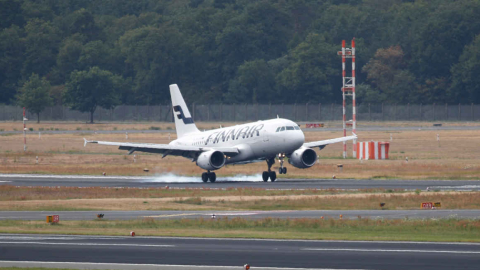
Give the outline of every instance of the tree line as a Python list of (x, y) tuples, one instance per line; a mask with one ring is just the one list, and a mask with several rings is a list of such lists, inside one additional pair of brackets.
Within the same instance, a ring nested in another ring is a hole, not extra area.
[(112, 108), (120, 104), (133, 105), (147, 105), (166, 104), (170, 102), (168, 84), (178, 83), (189, 102), (208, 103), (303, 103), (307, 102), (338, 103), (341, 99), (341, 60), (337, 54), (342, 40), (356, 38), (357, 64), (357, 99), (359, 103), (480, 103), (480, 48), (480, 0), (212, 0), (0, 0), (0, 103), (25, 106), (38, 115), (45, 106), (63, 104), (92, 115), (97, 106)]

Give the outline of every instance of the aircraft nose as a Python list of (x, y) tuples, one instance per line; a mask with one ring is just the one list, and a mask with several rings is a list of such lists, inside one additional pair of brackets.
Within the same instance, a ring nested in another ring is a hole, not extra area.
[(302, 146), (304, 144), (305, 140), (305, 136), (302, 130), (299, 130), (295, 133), (297, 133), (295, 137), (295, 142), (299, 145), (298, 147)]

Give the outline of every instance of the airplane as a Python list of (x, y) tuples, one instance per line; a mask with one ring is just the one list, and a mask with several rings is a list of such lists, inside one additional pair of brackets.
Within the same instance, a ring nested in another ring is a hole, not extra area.
[(181, 156), (187, 158), (206, 171), (202, 173), (201, 178), (203, 182), (216, 182), (216, 176), (215, 171), (229, 164), (244, 164), (262, 161), (266, 161), (268, 169), (262, 173), (262, 180), (266, 182), (270, 179), (273, 183), (277, 177), (275, 171), (271, 169), (277, 156), (280, 162), (279, 174), (287, 174), (287, 169), (284, 165), (284, 158), (288, 157), (288, 163), (297, 168), (310, 168), (317, 162), (317, 155), (313, 148), (323, 149), (326, 145), (356, 139), (356, 134), (343, 137), (306, 143), (304, 134), (298, 125), (292, 121), (287, 119), (277, 118), (228, 127), (205, 131), (200, 131), (196, 126), (177, 84), (171, 84), (170, 89), (177, 139), (167, 144), (137, 143), (131, 143), (100, 141), (90, 141), (84, 138), (84, 147), (89, 143), (95, 143), (101, 145), (118, 146), (120, 150), (127, 150), (129, 155), (135, 152), (141, 152), (162, 154), (162, 158), (169, 156)]

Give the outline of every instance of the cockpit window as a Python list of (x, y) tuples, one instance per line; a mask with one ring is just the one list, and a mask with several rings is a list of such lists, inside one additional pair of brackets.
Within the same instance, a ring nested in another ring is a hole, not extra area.
[(281, 127), (280, 131), (284, 131), (285, 129), (285, 127)]
[(300, 130), (299, 126), (294, 126), (295, 130)]
[(292, 126), (287, 126), (286, 129), (289, 130), (294, 130), (294, 127)]
[(276, 132), (279, 132), (280, 131), (280, 127), (279, 126), (276, 130)]

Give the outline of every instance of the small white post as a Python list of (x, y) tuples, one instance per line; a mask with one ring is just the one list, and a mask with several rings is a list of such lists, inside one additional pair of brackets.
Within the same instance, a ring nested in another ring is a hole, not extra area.
[(128, 139), (128, 132), (125, 133), (125, 138)]
[(24, 129), (23, 127), (24, 143), (24, 151), (25, 153), (27, 149), (26, 140), (26, 121), (28, 120), (25, 116), (25, 107), (23, 107), (23, 125)]
[(134, 158), (133, 159), (135, 164), (136, 162), (136, 154), (134, 154)]

